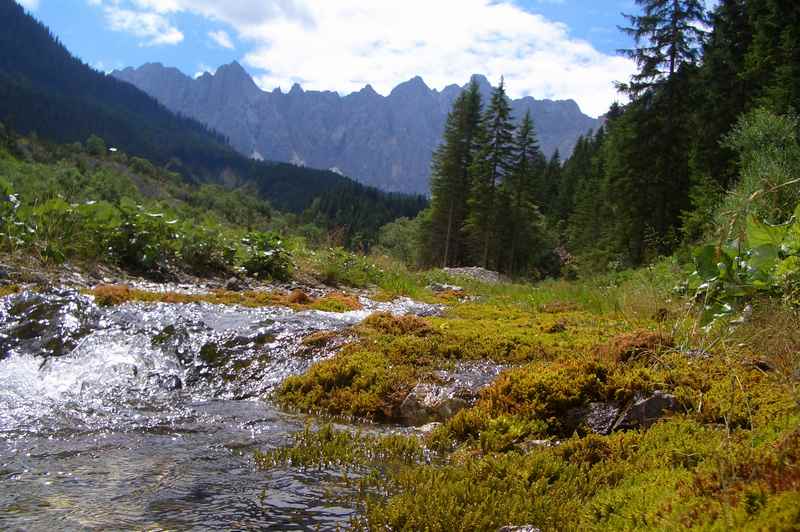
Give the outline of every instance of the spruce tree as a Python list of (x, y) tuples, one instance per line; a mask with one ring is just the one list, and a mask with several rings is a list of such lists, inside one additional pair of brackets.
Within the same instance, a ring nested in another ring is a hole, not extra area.
[(492, 247), (497, 235), (497, 213), (500, 205), (497, 199), (497, 186), (513, 171), (514, 153), (513, 145), (514, 133), (510, 104), (505, 92), (504, 82), (501, 77), (500, 85), (493, 90), (489, 105), (476, 132), (476, 152), (470, 169), (471, 183), (471, 194), (468, 202), (470, 211), (465, 224), (465, 232), (472, 243), (473, 261), (487, 268), (496, 260)]
[(460, 231), (467, 215), (467, 204), (470, 187), (469, 176), (469, 168), (472, 162), (474, 138), (481, 112), (481, 99), (477, 83), (473, 81), (464, 92), (459, 95), (447, 119), (443, 141), (434, 154), (432, 162), (431, 188), (432, 196), (430, 233), (428, 239), (430, 262), (444, 266), (460, 264), (463, 260), (463, 238)]
[(531, 266), (537, 239), (541, 231), (542, 219), (534, 200), (535, 187), (541, 170), (540, 161), (542, 157), (530, 112), (526, 112), (514, 138), (514, 162), (513, 169), (501, 185), (500, 190), (500, 209), (499, 213), (502, 247), (501, 264), (508, 273), (515, 274), (522, 273)]
[(620, 84), (621, 89), (635, 97), (646, 90), (662, 85), (677, 72), (684, 63), (697, 64), (700, 53), (700, 47), (704, 33), (700, 28), (707, 20), (702, 0), (634, 0), (643, 10), (642, 15), (624, 15), (631, 26), (619, 28), (625, 33), (633, 37), (636, 44), (636, 48), (619, 51), (634, 60), (639, 70), (628, 84)]
[(556, 219), (558, 211), (559, 189), (559, 184), (561, 180), (562, 166), (560, 152), (556, 149), (549, 161), (545, 161), (543, 171), (540, 175), (537, 188), (536, 199), (541, 208), (543, 213), (549, 217)]

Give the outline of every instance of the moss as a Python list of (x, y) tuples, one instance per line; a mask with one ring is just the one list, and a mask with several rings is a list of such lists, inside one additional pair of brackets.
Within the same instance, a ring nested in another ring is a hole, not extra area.
[(276, 465), (290, 463), (296, 466), (313, 467), (330, 466), (334, 465), (346, 469), (360, 468), (371, 464), (385, 467), (387, 463), (399, 463), (412, 464), (421, 462), (424, 457), (424, 449), (417, 438), (400, 435), (377, 436), (354, 432), (335, 430), (330, 423), (321, 425), (316, 431), (312, 428), (311, 424), (307, 424), (304, 430), (295, 434), (292, 446), (278, 448), (265, 452), (256, 452), (255, 457), (256, 465), (263, 469), (270, 469)]
[[(483, 299), (450, 306), (443, 317), (403, 319), (377, 314), (355, 329), (357, 341), (301, 376), (289, 380), (279, 395), (287, 404), (314, 412), (359, 415), (389, 422), (410, 387), (456, 360), (490, 360), (512, 365), (481, 393), (477, 402), (421, 438), (431, 453), (387, 457), (388, 465), (368, 460), (375, 442), (365, 435), (307, 435), (271, 458), (312, 465), (359, 463), (362, 512), (354, 525), (373, 530), (496, 530), (505, 525), (532, 524), (544, 530), (615, 530), (652, 529), (773, 530), (796, 529), (800, 523), (800, 413), (798, 409), (796, 315), (786, 311), (753, 316), (759, 327), (747, 324), (720, 338), (681, 333), (680, 323), (670, 324), (681, 302), (665, 304), (663, 287), (649, 289), (638, 273), (608, 289), (546, 282), (539, 289), (468, 286)], [(596, 401), (624, 405), (658, 389), (677, 396), (678, 410), (646, 429), (618, 431), (606, 436), (573, 431), (567, 420), (572, 409)], [(694, 356), (687, 346), (702, 346), (706, 351)], [(770, 361), (766, 368), (753, 365), (755, 358)], [(678, 330), (675, 338), (659, 330)]]
[(18, 293), (22, 290), (18, 285), (14, 284), (10, 284), (8, 285), (0, 286), (0, 297), (4, 297)]
[[(504, 307), (475, 302), (458, 305), (442, 318), (397, 317), (387, 313), (377, 313), (369, 317), (356, 329), (360, 339), (334, 356), (311, 367), (305, 374), (288, 379), (276, 393), (282, 405), (302, 411), (364, 417), (380, 420), (396, 420), (400, 405), (410, 389), (421, 380), (431, 379), (433, 370), (449, 367), (453, 361), (488, 360), (503, 364), (535, 361), (576, 360), (585, 358), (596, 344), (606, 340), (624, 325), (612, 320), (580, 311), (561, 314), (533, 313), (515, 305)], [(552, 334), (545, 332), (557, 323), (568, 323), (569, 334)], [(572, 386), (571, 375), (554, 377), (563, 380), (563, 389)], [(554, 394), (549, 401), (554, 405), (558, 395)]]
[(84, 292), (94, 296), (98, 304), (104, 306), (113, 306), (133, 301), (144, 302), (183, 303), (193, 303), (204, 302), (213, 304), (236, 305), (254, 308), (269, 306), (287, 306), (297, 310), (314, 309), (335, 312), (343, 312), (363, 308), (357, 299), (342, 293), (331, 293), (317, 299), (311, 299), (303, 292), (298, 290), (288, 293), (277, 291), (273, 292), (263, 291), (244, 291), (240, 292), (221, 290), (200, 294), (189, 294), (174, 292), (149, 291), (132, 288), (126, 285), (99, 285)]
[(610, 360), (625, 362), (652, 355), (656, 355), (665, 350), (674, 346), (674, 342), (671, 337), (663, 333), (644, 330), (625, 334), (612, 338), (610, 341), (598, 348), (598, 352), (601, 357)]
[(307, 304), (312, 300), (306, 293), (299, 289), (294, 289), (287, 297), (287, 302), (294, 304)]
[(322, 311), (335, 312), (344, 312), (363, 309), (363, 305), (359, 302), (358, 298), (341, 292), (332, 292), (316, 300), (310, 301), (307, 304), (309, 308)]
[(425, 336), (433, 332), (431, 326), (423, 319), (413, 315), (395, 316), (387, 312), (380, 312), (371, 315), (364, 320), (362, 327), (368, 329), (384, 334), (398, 336), (408, 334), (418, 336)]
[(318, 348), (323, 347), (330, 343), (334, 339), (336, 338), (339, 333), (335, 331), (318, 331), (303, 338), (302, 342), (303, 346), (314, 348)]

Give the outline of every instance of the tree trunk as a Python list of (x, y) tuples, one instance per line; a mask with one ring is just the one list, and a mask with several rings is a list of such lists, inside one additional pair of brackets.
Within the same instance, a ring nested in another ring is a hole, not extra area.
[(452, 228), (454, 212), (454, 201), (451, 199), (448, 217), (448, 221), (446, 235), (444, 252), (443, 261), (443, 268), (448, 267), (448, 263), (450, 244), (452, 232)]

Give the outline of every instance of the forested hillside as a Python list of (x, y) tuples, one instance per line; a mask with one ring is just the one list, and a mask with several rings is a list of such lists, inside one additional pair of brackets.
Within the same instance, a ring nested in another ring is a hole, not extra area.
[(311, 207), (316, 198), (321, 198), (326, 209), (315, 212), (326, 227), (332, 227), (343, 219), (354, 220), (355, 233), (374, 234), (379, 226), (399, 216), (414, 216), (426, 203), (422, 198), (381, 194), (332, 172), (303, 168), (288, 164), (254, 161), (240, 155), (227, 145), (226, 139), (195, 121), (172, 114), (155, 100), (129, 84), (95, 71), (71, 55), (43, 25), (25, 13), (22, 7), (12, 0), (0, 0), (0, 120), (10, 129), (22, 134), (34, 134), (60, 143), (85, 141), (90, 135), (98, 135), (109, 145), (177, 172), (190, 182), (208, 182), (232, 186), (251, 183), (259, 194), (277, 208), (299, 213)]
[[(630, 104), (611, 106), (604, 127), (578, 141), (574, 154), (562, 165), (557, 156), (546, 164), (530, 131), (523, 125), (514, 135), (507, 99), (499, 87), (484, 110), (472, 91), (467, 91), (453, 106), (443, 144), (435, 158), (432, 181), (433, 197), (431, 208), (417, 221), (423, 251), (418, 259), (425, 264), (448, 265), (476, 264), (519, 274), (592, 272), (638, 266), (712, 236), (724, 239), (738, 235), (719, 234), (731, 217), (729, 195), (743, 197), (760, 189), (765, 180), (771, 185), (763, 192), (776, 206), (766, 219), (775, 224), (789, 218), (798, 197), (795, 172), (800, 168), (790, 149), (796, 135), (796, 122), (792, 117), (800, 105), (800, 4), (775, 0), (724, 0), (708, 14), (699, 0), (636, 0), (643, 13), (627, 16), (629, 26), (621, 29), (633, 37), (637, 46), (624, 52), (636, 62), (639, 72), (630, 80), (620, 80), (619, 90), (630, 98)], [(773, 164), (755, 159), (771, 150), (778, 150)], [(742, 176), (752, 173), (749, 185)]]

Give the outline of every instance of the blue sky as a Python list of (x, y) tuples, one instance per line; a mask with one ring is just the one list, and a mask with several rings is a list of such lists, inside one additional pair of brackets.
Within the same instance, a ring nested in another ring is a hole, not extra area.
[(495, 80), (504, 75), (512, 96), (532, 95), (539, 98), (575, 99), (588, 114), (599, 115), (617, 98), (612, 81), (628, 79), (634, 65), (614, 52), (631, 44), (616, 28), (624, 22), (620, 12), (636, 12), (632, 0), (125, 0), (19, 0), (45, 23), (77, 57), (102, 71), (160, 61), (192, 76), (238, 59), (264, 90), (279, 86), (286, 91), (297, 81), (306, 89), (333, 89), (345, 94), (369, 84), (385, 95), (398, 83), (420, 74), (430, 87), (441, 88), (450, 83), (463, 84), (472, 73), (480, 72)]

